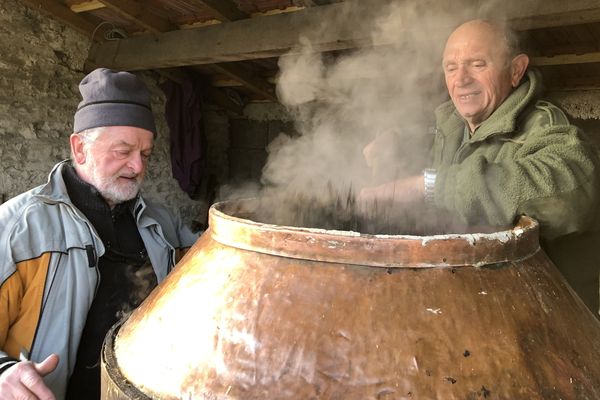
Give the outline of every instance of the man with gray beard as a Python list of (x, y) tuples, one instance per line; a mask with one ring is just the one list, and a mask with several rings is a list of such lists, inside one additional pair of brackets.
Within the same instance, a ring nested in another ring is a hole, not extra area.
[[(398, 205), (424, 201), (436, 209), (449, 213), (468, 225), (487, 225), (503, 228), (511, 226), (520, 215), (527, 215), (539, 221), (542, 247), (591, 311), (598, 317), (599, 305), (600, 227), (598, 210), (600, 183), (598, 154), (582, 131), (570, 123), (565, 114), (557, 107), (543, 98), (541, 76), (537, 70), (528, 69), (529, 57), (520, 51), (515, 35), (501, 23), (474, 19), (461, 25), (447, 38), (442, 64), (450, 100), (435, 109), (436, 127), (430, 168), (418, 175), (361, 190), (360, 198), (367, 206), (372, 200), (392, 201)], [(375, 141), (365, 148), (364, 155), (371, 164), (382, 146)]]
[(56, 165), (51, 172), (47, 183), (18, 196), (0, 206), (0, 392), (2, 399), (98, 399), (100, 389), (100, 349), (109, 328), (140, 303), (154, 286), (164, 278), (182, 254), (198, 238), (181, 221), (165, 208), (144, 199), (139, 192), (152, 151), (156, 131), (147, 88), (134, 74), (98, 68), (85, 77), (79, 85), (82, 98), (74, 117), (74, 133), (70, 136), (71, 158)]

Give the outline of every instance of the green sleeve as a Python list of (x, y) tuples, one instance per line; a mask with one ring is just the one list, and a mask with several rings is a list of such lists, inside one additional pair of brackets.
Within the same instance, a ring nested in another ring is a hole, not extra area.
[(492, 160), (483, 148), (474, 152), (459, 163), (446, 166), (437, 171), (435, 191), (436, 206), (456, 212), (466, 223), (475, 224), (487, 223), (496, 226), (507, 226), (513, 223), (516, 217), (524, 213), (540, 221), (542, 236), (548, 239), (571, 233), (583, 231), (593, 219), (598, 198), (597, 155), (593, 147), (585, 142), (577, 128), (569, 125), (545, 127), (524, 138), (518, 146), (510, 144), (517, 150), (495, 154)]

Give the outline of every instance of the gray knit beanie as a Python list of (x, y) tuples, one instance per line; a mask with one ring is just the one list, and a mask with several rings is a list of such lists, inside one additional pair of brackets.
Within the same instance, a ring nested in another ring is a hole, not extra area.
[(156, 135), (156, 129), (154, 119), (150, 105), (150, 97), (147, 89), (143, 82), (131, 73), (114, 71), (106, 68), (98, 68), (85, 76), (79, 85), (79, 89), (83, 99), (79, 104), (74, 117), (74, 132), (78, 133), (87, 129), (110, 126), (130, 126), (142, 128), (152, 132)]

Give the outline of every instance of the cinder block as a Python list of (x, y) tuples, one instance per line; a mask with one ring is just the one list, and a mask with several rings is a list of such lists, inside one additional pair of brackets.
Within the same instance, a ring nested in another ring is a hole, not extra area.
[(231, 148), (264, 149), (268, 143), (268, 122), (246, 120), (242, 119), (232, 119), (230, 126), (230, 144)]

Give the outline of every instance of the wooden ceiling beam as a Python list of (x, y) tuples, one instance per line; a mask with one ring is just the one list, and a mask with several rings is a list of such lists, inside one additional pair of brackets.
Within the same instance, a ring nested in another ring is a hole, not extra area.
[(257, 76), (240, 65), (222, 63), (219, 63), (211, 65), (212, 69), (242, 83), (243, 86), (255, 93), (268, 100), (277, 101), (277, 98), (275, 94), (275, 88), (272, 84)]
[[(205, 98), (209, 103), (214, 104), (236, 115), (242, 115), (243, 111), (243, 104), (239, 104), (231, 99), (231, 97), (222, 89), (208, 86), (206, 89), (206, 93), (203, 94)], [(179, 84), (183, 84), (191, 78), (196, 73), (193, 69), (177, 68), (167, 68), (163, 69), (157, 69), (156, 72), (160, 74), (164, 78), (170, 80)]]
[[(171, 28), (167, 20), (157, 20), (157, 17), (147, 14), (143, 16), (140, 4), (133, 1), (125, 0), (100, 0), (103, 4), (146, 28), (158, 33)], [(217, 70), (240, 82), (251, 91), (271, 101), (276, 101), (275, 91), (273, 85), (253, 75), (242, 67), (224, 64), (215, 66)], [(220, 102), (224, 97), (217, 93), (213, 93)], [(168, 70), (164, 69), (158, 69), (166, 76)], [(171, 76), (171, 80), (177, 81), (175, 77)], [(222, 2), (219, 4), (224, 4), (227, 2)]]
[(318, 51), (337, 50), (350, 48), (369, 43), (369, 38), (359, 36), (354, 26), (347, 23), (334, 23), (344, 8), (344, 3), (338, 3), (333, 5), (309, 8), (300, 11), (247, 19), (195, 29), (173, 31), (164, 33), (155, 38), (144, 36), (132, 37), (115, 42), (106, 42), (94, 47), (89, 55), (100, 64), (117, 69), (134, 70), (237, 61), (281, 56), (298, 45), (300, 35), (307, 31), (316, 30), (324, 24), (329, 24), (329, 28), (318, 37), (314, 47)]
[(552, 79), (546, 79), (544, 82), (545, 86), (551, 91), (557, 90), (558, 91), (571, 91), (592, 90), (596, 90), (600, 89), (600, 77), (586, 77), (582, 78), (578, 77), (566, 77), (568, 78)]
[(540, 15), (524, 17), (513, 18), (510, 22), (511, 27), (518, 31), (523, 31), (537, 29), (575, 25), (589, 23), (595, 23), (600, 22), (600, 9), (596, 3), (593, 7), (590, 3), (590, 8), (583, 8), (578, 10)]
[(232, 0), (193, 0), (197, 3), (201, 5), (210, 10), (214, 17), (219, 20), (223, 22), (234, 21), (248, 18), (250, 16), (243, 12), (242, 12)]
[(316, 4), (314, 0), (294, 0), (293, 3), (294, 4), (301, 7), (305, 7), (305, 8), (317, 6), (319, 4)]
[(91, 1), (86, 1), (79, 3), (75, 3), (70, 6), (71, 11), (78, 13), (87, 12), (103, 8), (107, 7), (106, 6), (98, 0), (89, 0)]
[(40, 11), (48, 15), (66, 25), (69, 26), (78, 32), (89, 38), (94, 34), (94, 40), (98, 42), (102, 41), (105, 33), (109, 29), (105, 26), (95, 25), (83, 17), (77, 14), (61, 2), (57, 0), (21, 0), (23, 4), (24, 4), (35, 10)]
[(209, 86), (207, 88), (207, 95), (210, 102), (223, 108), (233, 113), (238, 116), (243, 115), (244, 104), (240, 104), (232, 99), (224, 90)]
[[(308, 8), (295, 12), (247, 19), (195, 29), (166, 32), (155, 38), (142, 36), (129, 38), (115, 42), (106, 42), (93, 47), (90, 57), (94, 58), (101, 64), (120, 69), (132, 70), (238, 61), (281, 56), (298, 46), (300, 36), (311, 31), (321, 31), (321, 35), (313, 40), (312, 44), (315, 51), (343, 50), (372, 44), (369, 35), (360, 31), (348, 18), (339, 18), (346, 15), (347, 3), (335, 3), (328, 5)], [(555, 19), (557, 15), (565, 15), (570, 18), (575, 14), (582, 15), (600, 13), (600, 5), (597, 0), (546, 0), (543, 8), (522, 0), (506, 0), (505, 10), (510, 20), (519, 21), (529, 20), (528, 26), (536, 26), (540, 24), (559, 23)], [(324, 30), (320, 30), (324, 26), (328, 27)]]
[(153, 33), (157, 34), (171, 30), (175, 30), (179, 28), (167, 20), (156, 15), (148, 11), (147, 7), (144, 7), (140, 2), (133, 0), (98, 0), (103, 4), (125, 18), (133, 22), (139, 26)]
[(552, 56), (539, 56), (530, 58), (530, 65), (535, 66), (569, 65), (570, 64), (598, 63), (600, 63), (600, 52), (589, 52), (591, 53), (577, 54), (564, 54)]

